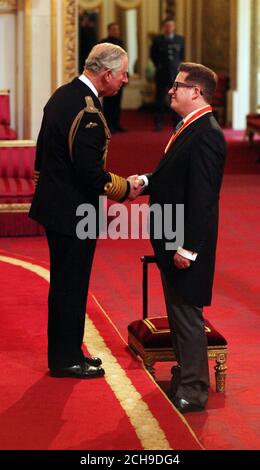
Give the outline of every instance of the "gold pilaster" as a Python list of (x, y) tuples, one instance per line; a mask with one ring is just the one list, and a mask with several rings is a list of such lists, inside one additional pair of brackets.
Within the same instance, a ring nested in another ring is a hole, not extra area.
[(260, 103), (258, 103), (257, 88), (257, 81), (258, 71), (260, 68), (259, 50), (260, 36), (259, 30), (260, 18), (260, 0), (252, 0), (252, 9), (251, 11), (256, 13), (251, 17), (252, 26), (251, 29), (251, 66), (250, 68), (251, 72), (250, 95), (250, 112), (257, 112), (259, 107)]
[(57, 1), (55, 0), (51, 0), (51, 89), (52, 93), (54, 92), (57, 87)]
[(66, 83), (74, 78), (77, 74), (77, 52), (78, 30), (77, 20), (78, 6), (76, 0), (63, 0), (62, 6), (63, 28), (63, 82)]
[(31, 75), (32, 71), (31, 66), (31, 37), (32, 33), (31, 26), (31, 0), (25, 0), (24, 7), (24, 138), (29, 139), (31, 135)]
[(231, 25), (230, 32), (230, 89), (234, 91), (237, 87), (237, 33), (238, 11), (238, 7), (237, 0), (231, 0), (230, 5), (230, 22), (232, 26)]

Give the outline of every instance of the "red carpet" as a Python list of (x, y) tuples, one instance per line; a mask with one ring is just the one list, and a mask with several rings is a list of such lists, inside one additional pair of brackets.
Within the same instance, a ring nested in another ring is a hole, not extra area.
[[(220, 228), (213, 305), (206, 312), (206, 316), (228, 340), (227, 382), (225, 394), (216, 394), (213, 361), (210, 362), (211, 386), (208, 408), (205, 412), (186, 415), (186, 419), (206, 449), (260, 449), (260, 415), (258, 403), (260, 380), (260, 330), (259, 325), (260, 303), (259, 287), (260, 269), (259, 251), (260, 237), (259, 223), (260, 193), (259, 177), (260, 165), (254, 162), (260, 154), (259, 139), (252, 148), (243, 138), (243, 133), (227, 130), (228, 156), (221, 200)], [(108, 430), (98, 426), (93, 430), (87, 420), (86, 405), (92, 404), (95, 410), (92, 393), (100, 393), (93, 382), (86, 382), (92, 391), (86, 395), (86, 384), (79, 381), (70, 384), (71, 380), (53, 381), (46, 373), (46, 283), (27, 271), (0, 263), (6, 298), (4, 326), (12, 340), (5, 341), (3, 360), (10, 366), (7, 376), (0, 379), (4, 386), (1, 403), (2, 413), (1, 429), (6, 429), (10, 440), (8, 444), (3, 431), (1, 448), (10, 448), (10, 441), (17, 446), (33, 446), (37, 448), (59, 448), (60, 444), (67, 448), (117, 448), (119, 438), (131, 448), (140, 449), (140, 440), (108, 385), (102, 384), (106, 389), (107, 399), (115, 411), (116, 421), (113, 428), (110, 422), (106, 423)], [(91, 293), (96, 296), (122, 335), (126, 339), (128, 322), (141, 317), (141, 270), (140, 255), (152, 253), (149, 241), (112, 240), (99, 240), (91, 282)], [(164, 148), (170, 129), (157, 133), (151, 131), (153, 124), (151, 115), (128, 113), (124, 116), (123, 125), (129, 128), (129, 133), (113, 135), (110, 150), (109, 169), (127, 174), (152, 170)], [(114, 330), (109, 328), (111, 337), (105, 333), (106, 343), (114, 354), (120, 349), (118, 360), (139, 393), (142, 387), (144, 400), (160, 423), (171, 446), (176, 447), (175, 435), (181, 433), (179, 426), (174, 424), (171, 406), (133, 359), (122, 347), (123, 343), (114, 337)], [(41, 237), (16, 239), (2, 238), (0, 244), (3, 254), (26, 259), (46, 267), (48, 258), (46, 241)], [(164, 311), (163, 299), (157, 270), (152, 266), (150, 280), (150, 315)], [(103, 314), (90, 295), (88, 311), (98, 331), (107, 332), (108, 325)], [(157, 378), (164, 390), (169, 379), (170, 364), (156, 364)], [(107, 409), (102, 408), (102, 412), (108, 422)], [(185, 440), (181, 434), (181, 450)]]
[[(107, 373), (105, 378), (87, 381), (68, 379), (55, 379), (46, 374), (46, 314), (47, 282), (37, 275), (21, 267), (11, 265), (0, 260), (2, 313), (1, 383), (0, 420), (0, 449), (128, 449), (202, 449), (188, 427), (143, 368), (141, 362), (133, 358), (126, 349), (124, 343), (94, 299), (90, 297), (89, 308), (90, 316), (94, 322), (94, 333), (96, 328), (106, 343), (98, 353), (103, 359)], [(93, 349), (96, 340), (91, 336), (89, 343)], [(91, 334), (92, 328), (90, 324), (87, 333)], [(103, 353), (109, 348), (107, 356)]]
[[(154, 169), (163, 153), (166, 145), (172, 133), (172, 129), (168, 119), (163, 131), (159, 132), (152, 131), (154, 126), (152, 113), (134, 112), (129, 111), (124, 113), (123, 118), (124, 127), (129, 129), (128, 133), (122, 133), (113, 134), (109, 148), (109, 155), (107, 165), (112, 172), (120, 172), (126, 176), (132, 174), (149, 172)], [(244, 131), (234, 131), (230, 129), (224, 130), (228, 145), (228, 157), (226, 165), (226, 173), (239, 174), (260, 174), (260, 164), (255, 163), (256, 158), (260, 156), (260, 139), (256, 138), (255, 142), (250, 146), (246, 140)]]

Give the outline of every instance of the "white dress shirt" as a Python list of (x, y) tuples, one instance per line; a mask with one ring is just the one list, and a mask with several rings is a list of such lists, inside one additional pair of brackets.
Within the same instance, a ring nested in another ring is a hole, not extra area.
[(90, 88), (97, 97), (98, 97), (98, 92), (93, 84), (88, 77), (84, 74), (83, 74), (78, 77), (78, 78)]

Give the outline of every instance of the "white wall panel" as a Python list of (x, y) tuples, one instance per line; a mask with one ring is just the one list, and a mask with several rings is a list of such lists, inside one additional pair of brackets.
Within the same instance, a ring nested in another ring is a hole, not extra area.
[(11, 127), (14, 128), (16, 127), (15, 111), (16, 95), (16, 30), (15, 26), (16, 22), (15, 14), (4, 14), (0, 16), (0, 89), (9, 89), (11, 93), (10, 97), (11, 109)]
[(32, 34), (31, 35), (32, 40), (31, 45), (31, 138), (35, 140), (37, 137), (39, 131), (42, 118), (42, 112), (43, 108), (51, 94), (51, 29), (50, 6), (50, 2), (45, 0), (32, 0), (31, 21)]

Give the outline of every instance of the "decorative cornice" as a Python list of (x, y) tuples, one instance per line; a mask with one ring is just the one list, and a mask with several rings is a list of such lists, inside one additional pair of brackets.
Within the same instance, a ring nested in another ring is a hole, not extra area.
[(76, 61), (77, 53), (77, 4), (76, 0), (63, 0), (63, 71), (63, 82), (65, 83), (73, 79), (77, 74), (77, 59)]

